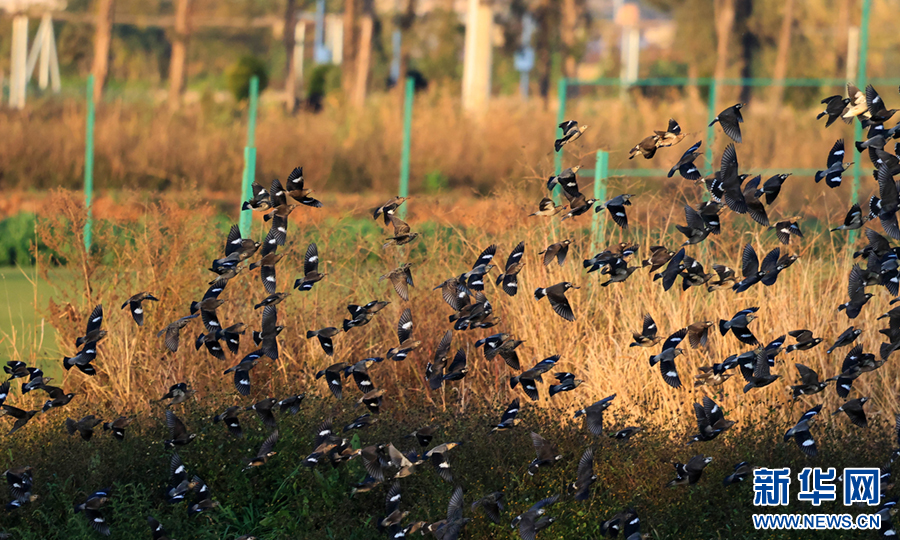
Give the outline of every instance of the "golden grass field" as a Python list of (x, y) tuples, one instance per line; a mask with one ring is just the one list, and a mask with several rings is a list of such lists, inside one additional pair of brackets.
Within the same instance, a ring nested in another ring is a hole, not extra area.
[[(425, 344), (404, 362), (386, 361), (371, 368), (372, 379), (398, 407), (425, 401), (463, 412), (471, 403), (501, 405), (520, 393), (509, 389), (507, 378), (514, 373), (499, 360), (488, 363), (473, 345), (477, 339), (502, 330), (527, 341), (518, 349), (523, 369), (552, 354), (562, 355), (557, 371), (572, 371), (586, 382), (574, 392), (547, 399), (545, 384), (538, 406), (568, 410), (616, 393), (615, 414), (639, 423), (682, 426), (686, 435), (694, 423), (690, 405), (709, 393), (741, 430), (763, 422), (787, 425), (824, 396), (826, 412), (842, 403), (831, 389), (792, 407), (785, 387), (798, 379), (793, 363), (805, 363), (825, 377), (837, 376), (847, 347), (827, 356), (824, 349), (851, 323), (864, 330), (860, 340), (866, 351), (877, 352), (882, 324), (875, 319), (888, 309), (889, 295), (881, 288), (854, 322), (835, 309), (846, 300), (846, 281), (852, 261), (843, 233), (828, 233), (825, 225), (813, 220), (804, 222), (806, 236), (781, 250), (801, 255), (798, 262), (782, 273), (774, 287), (757, 286), (742, 294), (693, 288), (681, 293), (679, 283), (667, 293), (641, 269), (626, 282), (601, 288), (597, 274), (586, 275), (580, 261), (591, 256), (590, 216), (562, 222), (531, 216), (530, 200), (511, 187), (498, 197), (483, 199), (417, 197), (408, 202), (410, 224), (424, 236), (411, 246), (382, 250), (382, 225), (362, 216), (375, 199), (325, 198), (325, 209), (300, 208), (291, 218), (286, 258), (278, 264), (279, 291), (298, 278), (307, 242), (316, 242), (328, 277), (308, 293), (295, 292), (279, 307), (279, 322), (287, 327), (280, 339), (282, 356), (253, 370), (253, 395), (261, 398), (278, 391), (327, 393), (324, 382), (312, 379), (315, 372), (334, 362), (381, 356), (396, 343), (395, 324), (402, 309), (411, 306), (415, 325), (414, 336)], [(96, 247), (89, 255), (82, 247), (84, 209), (78, 193), (55, 191), (47, 198), (47, 211), (39, 233), (46, 244), (67, 259), (73, 278), (64, 283), (55, 282), (48, 317), (58, 329), (59, 349), (71, 356), (73, 339), (83, 331), (86, 315), (97, 302), (104, 305), (109, 336), (99, 347), (96, 378), (69, 371), (63, 386), (114, 410), (147, 411), (149, 400), (180, 380), (190, 381), (202, 396), (233, 392), (231, 377), (220, 375), (226, 364), (190, 346), (201, 326), (198, 322), (182, 331), (182, 346), (175, 355), (166, 351), (156, 331), (187, 312), (189, 301), (199, 299), (213, 275), (204, 269), (223, 246), (226, 225), (215, 227), (210, 207), (169, 197), (155, 204), (140, 203), (140, 195), (125, 195), (121, 203), (144, 207), (140, 218), (118, 229), (95, 232)], [(684, 387), (676, 391), (666, 385), (647, 359), (659, 349), (628, 348), (632, 331), (639, 331), (643, 312), (651, 312), (664, 336), (695, 321), (726, 319), (741, 308), (759, 306), (759, 319), (750, 327), (764, 344), (789, 330), (808, 328), (827, 342), (809, 351), (782, 353), (773, 372), (782, 376), (774, 385), (742, 394), (740, 376), (715, 389), (691, 387), (697, 369), (748, 349), (730, 335), (723, 337), (713, 330), (708, 348), (688, 351), (676, 361)], [(518, 241), (527, 243), (518, 296), (510, 298), (491, 283), (485, 290), (503, 324), (491, 329), (455, 332), (453, 345), (468, 351), (470, 374), (455, 389), (431, 393), (424, 384), (424, 367), (445, 329), (451, 310), (431, 288), (469, 268), (483, 247), (497, 243), (499, 265)], [(676, 247), (683, 238), (671, 225), (682, 220), (681, 199), (696, 205), (701, 195), (691, 186), (666, 214), (665, 206), (671, 199), (649, 194), (635, 198), (629, 231), (619, 230), (601, 213), (607, 243), (634, 240), (640, 246), (634, 264), (656, 243)], [(743, 217), (724, 212), (723, 233), (687, 250), (709, 270), (715, 262), (738, 268), (740, 249), (748, 242), (764, 253), (778, 244), (774, 234)], [(870, 396), (869, 417), (891, 422), (899, 410), (894, 392), (900, 373), (893, 361), (855, 381), (853, 396)], [(257, 272), (245, 272), (227, 286), (219, 316), (223, 323), (242, 321), (258, 329), (260, 316), (251, 307), (265, 296)], [(376, 299), (392, 301), (369, 325), (335, 337), (336, 357), (326, 357), (315, 340), (305, 340), (305, 330), (340, 325), (349, 303), (363, 303)], [(545, 301), (534, 301), (533, 289), (569, 280), (582, 288), (568, 293), (577, 318), (572, 324), (555, 315)], [(401, 300), (386, 282), (377, 278), (407, 260), (413, 264), (414, 283), (409, 304)], [(141, 290), (153, 291), (162, 301), (148, 306), (146, 327), (139, 328), (119, 306), (127, 297)], [(565, 237), (575, 240), (564, 266), (543, 266), (536, 252)], [(261, 221), (254, 221), (254, 237), (263, 237)], [(843, 215), (831, 211), (828, 223), (838, 224)], [(247, 335), (240, 354), (253, 350)]]

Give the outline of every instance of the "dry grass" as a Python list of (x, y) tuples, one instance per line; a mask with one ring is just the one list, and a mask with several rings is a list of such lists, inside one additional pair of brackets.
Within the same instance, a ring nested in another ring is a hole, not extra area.
[[(238, 194), (246, 131), (244, 112), (202, 102), (173, 115), (166, 110), (115, 101), (99, 106), (96, 127), (96, 182), (99, 189), (200, 189)], [(552, 170), (551, 142), (555, 135), (556, 110), (545, 110), (537, 99), (525, 104), (516, 98), (497, 98), (487, 116), (473, 117), (461, 113), (458, 98), (446, 88), (437, 87), (418, 96), (414, 110), (411, 167), (412, 191), (422, 191), (424, 176), (438, 172), (448, 179), (450, 186), (489, 192), (502, 180), (516, 181), (547, 176)], [(326, 101), (323, 112), (287, 116), (274, 103), (261, 110), (257, 133), (258, 179), (266, 183), (302, 162), (316, 190), (339, 192), (366, 190), (388, 194), (396, 189), (402, 133), (402, 112), (395, 94), (373, 96), (361, 111), (343, 107), (336, 101)], [(705, 103), (672, 93), (661, 100), (634, 95), (624, 102), (611, 97), (615, 90), (584, 92), (568, 101), (567, 116), (591, 125), (582, 139), (567, 148), (566, 166), (578, 161), (592, 167), (596, 149), (611, 151), (611, 168), (641, 166), (670, 167), (684, 147), (661, 151), (653, 163), (627, 160), (628, 149), (655, 129), (663, 129), (669, 117), (677, 118), (692, 141), (703, 138), (708, 121)], [(5, 188), (79, 187), (84, 158), (84, 111), (81, 102), (47, 102), (26, 112), (0, 111), (0, 184)], [(820, 167), (835, 139), (851, 135), (842, 122), (826, 131), (813, 120), (818, 109), (772, 111), (761, 100), (746, 107), (745, 141), (739, 150), (743, 168)], [(737, 100), (726, 93), (719, 99), (722, 109)], [(715, 149), (717, 156), (725, 144), (720, 139)]]
[[(316, 211), (304, 207), (292, 216), (286, 258), (278, 265), (279, 290), (284, 290), (299, 274), (307, 242), (316, 241), (328, 277), (308, 293), (294, 292), (279, 308), (282, 353), (279, 360), (262, 363), (253, 371), (253, 400), (287, 391), (327, 392), (323, 381), (314, 381), (313, 373), (334, 362), (381, 356), (396, 343), (395, 325), (406, 304), (378, 277), (408, 259), (417, 285), (410, 290), (416, 337), (425, 344), (405, 362), (386, 361), (370, 369), (376, 385), (385, 389), (391, 411), (429, 402), (443, 409), (465, 411), (470, 404), (499, 406), (512, 398), (507, 379), (513, 373), (498, 360), (491, 363), (473, 345), (478, 338), (503, 330), (527, 341), (518, 349), (524, 368), (551, 354), (560, 354), (559, 371), (573, 371), (586, 382), (576, 391), (547, 400), (545, 384), (536, 406), (561, 408), (563, 412), (615, 393), (615, 413), (634, 422), (681, 428), (686, 435), (692, 429), (691, 403), (712, 394), (741, 430), (762, 423), (789, 424), (803, 410), (824, 399), (826, 412), (841, 404), (833, 389), (792, 407), (784, 387), (798, 379), (792, 363), (802, 362), (828, 377), (836, 375), (847, 348), (826, 356), (825, 347), (851, 323), (865, 330), (860, 340), (868, 351), (876, 352), (881, 324), (874, 319), (887, 310), (889, 298), (882, 288), (854, 322), (835, 309), (846, 300), (846, 279), (852, 260), (841, 237), (807, 227), (805, 239), (787, 249), (802, 256), (770, 289), (759, 285), (742, 294), (693, 288), (666, 292), (641, 269), (625, 283), (600, 288), (595, 275), (586, 276), (580, 261), (590, 256), (589, 216), (560, 223), (526, 217), (526, 210), (510, 202), (518, 191), (510, 189), (502, 197), (465, 204), (422, 197), (409, 202), (412, 228), (425, 236), (410, 247), (382, 251), (382, 225), (328, 208)], [(210, 207), (199, 207), (170, 198), (145, 206), (140, 220), (119, 228), (97, 227), (93, 252), (83, 249), (84, 210), (76, 193), (58, 191), (49, 197), (40, 233), (45, 243), (68, 262), (73, 281), (52, 283), (56, 288), (48, 317), (57, 327), (60, 350), (69, 355), (93, 305), (103, 302), (109, 336), (99, 347), (96, 378), (70, 371), (63, 386), (100, 406), (131, 412), (148, 411), (148, 401), (163, 394), (170, 384), (188, 380), (203, 396), (234, 392), (230, 376), (221, 376), (240, 356), (223, 363), (191, 346), (201, 324), (195, 321), (182, 332), (182, 346), (176, 354), (168, 353), (155, 332), (188, 311), (189, 301), (199, 299), (213, 275), (205, 270), (210, 260), (222, 250), (227, 224), (215, 225)], [(691, 388), (697, 368), (746, 350), (734, 337), (714, 334), (708, 349), (690, 350), (676, 362), (685, 389), (671, 390), (646, 358), (657, 349), (628, 348), (631, 331), (640, 329), (641, 313), (650, 311), (665, 335), (698, 320), (728, 318), (736, 311), (749, 306), (761, 307), (752, 330), (764, 343), (793, 329), (808, 328), (827, 342), (809, 352), (783, 353), (773, 371), (783, 377), (773, 385), (742, 394), (740, 376), (715, 390)], [(431, 288), (470, 266), (482, 248), (496, 242), (500, 264), (518, 241), (525, 241), (527, 266), (521, 275), (521, 293), (512, 299), (491, 284), (486, 291), (503, 323), (494, 329), (456, 332), (452, 344), (469, 352), (470, 376), (445, 391), (429, 392), (423, 380), (424, 367), (445, 329), (451, 310)], [(672, 204), (669, 193), (636, 198), (630, 231), (624, 233), (600, 218), (609, 243), (633, 239), (640, 245), (639, 258), (658, 242), (673, 247), (682, 240), (671, 225), (684, 219), (676, 208), (670, 214), (652, 215), (646, 210)], [(778, 245), (773, 235), (742, 216), (726, 215), (723, 236), (687, 250), (709, 269), (715, 262), (737, 267), (741, 246), (748, 241), (764, 252)], [(900, 369), (893, 362), (855, 381), (853, 397), (870, 396), (869, 415), (889, 422), (899, 410), (894, 391), (900, 381)], [(230, 281), (218, 316), (224, 324), (242, 321), (258, 329), (260, 316), (251, 307), (265, 296), (256, 270)], [(376, 298), (393, 302), (367, 325), (336, 337), (336, 357), (326, 357), (315, 340), (305, 340), (305, 330), (340, 325), (349, 303), (364, 303)], [(546, 300), (535, 302), (531, 290), (567, 280), (583, 287), (568, 294), (578, 319), (571, 324), (554, 315)], [(141, 290), (152, 291), (163, 301), (147, 305), (146, 327), (139, 328), (119, 306), (127, 297)], [(575, 240), (564, 267), (542, 265), (537, 253), (549, 244), (567, 237)], [(254, 237), (262, 238), (262, 221), (254, 221)], [(240, 354), (253, 350), (247, 333)], [(139, 194), (122, 203), (140, 205)], [(850, 426), (844, 417), (835, 417), (839, 427)], [(680, 194), (695, 205), (700, 196)], [(306, 216), (322, 214), (331, 218), (310, 220)], [(357, 398), (355, 387), (345, 393)]]

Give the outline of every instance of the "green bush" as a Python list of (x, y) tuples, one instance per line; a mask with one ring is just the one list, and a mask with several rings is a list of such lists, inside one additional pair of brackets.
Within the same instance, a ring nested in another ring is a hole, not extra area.
[[(36, 239), (35, 234), (35, 215), (27, 212), (21, 212), (9, 218), (0, 221), (0, 266), (12, 266), (16, 265), (27, 266), (34, 264), (34, 255), (32, 251), (32, 246)], [(38, 249), (43, 252), (47, 251), (46, 245), (38, 239)]]
[(259, 78), (259, 91), (261, 92), (268, 86), (268, 66), (260, 59), (253, 56), (243, 56), (228, 70), (227, 77), (227, 85), (237, 101), (242, 101), (249, 97), (251, 77), (256, 76)]

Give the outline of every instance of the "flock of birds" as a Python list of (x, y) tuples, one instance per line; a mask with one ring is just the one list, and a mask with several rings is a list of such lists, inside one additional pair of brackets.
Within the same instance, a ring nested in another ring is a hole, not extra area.
[[(769, 286), (798, 259), (776, 247), (761, 258), (749, 243), (741, 254), (740, 273), (719, 263), (709, 272), (685, 250), (721, 232), (719, 213), (727, 208), (773, 230), (783, 245), (803, 236), (798, 222), (780, 221), (770, 227), (767, 207), (776, 200), (789, 174), (778, 174), (765, 181), (740, 172), (735, 144), (729, 143), (722, 155), (720, 169), (704, 179), (695, 163), (701, 144), (698, 140), (682, 155), (667, 174), (706, 184), (710, 199), (696, 207), (684, 206), (686, 224), (676, 226), (686, 239), (678, 251), (655, 245), (639, 266), (628, 263), (639, 247), (622, 242), (583, 261), (584, 269), (609, 277), (603, 286), (626, 281), (636, 270), (646, 267), (667, 291), (681, 278), (682, 289), (705, 286), (709, 292), (729, 287), (740, 293), (759, 283)], [(400, 312), (396, 344), (381, 357), (335, 362), (316, 373), (336, 399), (341, 400), (350, 376), (361, 394), (357, 401), (369, 411), (339, 429), (327, 417), (317, 429), (304, 466), (339, 465), (349, 460), (360, 459), (368, 476), (352, 488), (353, 493), (369, 492), (386, 483), (386, 510), (374, 522), (390, 538), (405, 538), (417, 532), (443, 540), (459, 539), (468, 521), (463, 487), (455, 485), (450, 494), (446, 518), (435, 522), (409, 521), (400, 481), (431, 467), (446, 483), (457, 484), (451, 458), (459, 442), (448, 441), (431, 446), (441, 427), (424, 425), (410, 434), (421, 448), (403, 453), (388, 441), (353, 450), (346, 433), (368, 427), (379, 413), (384, 393), (371, 378), (369, 368), (385, 360), (404, 361), (423, 345), (414, 336), (413, 312), (407, 307)], [(256, 183), (244, 209), (263, 212), (271, 227), (261, 243), (241, 236), (238, 226), (231, 226), (223, 254), (209, 268), (216, 276), (201, 299), (191, 302), (188, 314), (166, 325), (158, 334), (169, 351), (179, 350), (182, 331), (198, 317), (204, 327), (193, 343), (221, 361), (237, 353), (248, 326), (240, 322), (224, 326), (217, 315), (227, 284), (244, 270), (258, 270), (266, 296), (253, 307), (262, 312), (259, 330), (251, 333), (255, 349), (223, 373), (232, 375), (238, 395), (250, 395), (252, 370), (261, 360), (279, 358), (278, 306), (291, 292), (278, 292), (277, 269), (287, 237), (288, 217), (299, 206), (322, 207), (304, 185), (303, 168), (296, 168), (283, 184), (276, 178), (268, 190)], [(726, 319), (697, 321), (663, 339), (652, 316), (647, 313), (631, 347), (659, 348), (648, 360), (673, 389), (683, 386), (676, 363), (687, 347), (705, 347), (712, 327), (751, 349), (701, 369), (694, 386), (720, 386), (739, 371), (745, 382), (743, 393), (770, 385), (782, 376), (770, 373), (780, 352), (808, 351), (826, 341), (806, 328), (788, 332), (794, 342), (786, 347), (787, 334), (763, 345), (750, 329), (759, 307), (746, 307)], [(889, 239), (900, 240), (896, 214), (900, 204), (895, 176), (900, 170), (897, 145), (892, 153), (885, 148), (890, 139), (900, 138), (900, 125), (884, 128), (897, 109), (888, 109), (871, 85), (863, 92), (848, 83), (848, 95), (823, 99), (826, 128), (840, 118), (849, 123), (855, 118), (868, 128), (868, 137), (854, 146), (869, 155), (880, 190), (869, 202), (868, 214), (854, 203), (839, 230), (854, 230), (877, 218)], [(451, 349), (454, 331), (491, 328), (501, 323), (484, 291), (498, 250), (491, 244), (468, 269), (435, 287), (452, 310), (452, 329), (444, 334), (422, 374), (432, 390), (465, 378), (468, 372), (466, 348)], [(35, 414), (66, 406), (75, 395), (51, 385), (40, 369), (12, 360), (3, 368), (10, 377), (0, 388), (0, 415), (14, 420), (10, 434), (22, 429)], [(833, 381), (839, 397), (847, 399), (857, 378), (879, 368), (900, 345), (900, 305), (883, 315), (889, 326), (880, 331), (887, 339), (876, 355), (853, 345), (834, 375), (827, 379), (803, 364), (795, 363), (800, 383), (790, 386), (794, 399), (824, 392)], [(900, 293), (900, 251), (884, 236), (867, 227), (868, 245), (853, 255), (866, 262), (854, 264), (849, 274), (848, 301), (837, 308), (855, 319), (872, 296), (866, 288), (882, 284), (893, 297)], [(586, 197), (578, 188), (577, 165), (549, 178), (548, 191), (559, 185), (569, 204), (565, 207), (545, 196), (532, 216), (562, 216), (562, 220), (605, 210), (618, 226), (628, 228), (627, 208), (635, 196), (622, 193), (605, 202)], [(270, 433), (245, 468), (261, 467), (276, 456), (279, 435), (276, 415), (299, 412), (305, 393), (229, 407), (214, 417), (236, 438), (242, 437), (241, 412), (253, 411)], [(555, 521), (549, 510), (564, 499), (588, 500), (594, 482), (593, 449), (588, 447), (578, 461), (573, 482), (563, 487), (563, 493), (539, 501), (510, 522), (523, 540), (530, 540)], [(551, 356), (523, 371), (516, 350), (523, 342), (503, 331), (475, 341), (488, 361), (499, 357), (516, 373), (508, 383), (536, 401), (544, 374), (554, 370), (560, 356)], [(213, 510), (217, 505), (211, 488), (173, 452), (165, 497), (172, 503), (187, 500), (190, 515)], [(103, 306), (99, 305), (88, 315), (85, 335), (76, 339), (77, 354), (63, 359), (63, 366), (93, 377), (98, 346), (106, 336)], [(367, 324), (391, 302), (377, 300), (347, 307), (350, 316), (339, 326), (308, 330), (306, 337), (317, 339), (326, 358), (335, 356), (334, 338)], [(196, 436), (172, 410), (194, 394), (187, 382), (178, 382), (162, 398), (170, 437), (163, 442), (167, 449), (190, 444)], [(710, 397), (693, 405), (698, 431), (686, 444), (711, 441), (735, 424)], [(373, 213), (394, 231), (383, 244), (384, 249), (412, 243), (420, 236), (398, 217), (398, 209), (408, 198), (395, 196)], [(64, 421), (69, 434), (89, 440), (98, 426), (121, 441), (133, 419), (124, 416), (105, 422), (93, 415)], [(12, 512), (37, 500), (32, 467), (24, 466), (5, 471), (12, 498), (6, 508)], [(658, 149), (679, 144), (685, 136), (676, 120), (670, 120), (666, 130), (655, 132), (635, 145), (629, 155), (653, 159)], [(525, 260), (525, 243), (513, 247), (494, 282), (507, 295), (516, 297)], [(577, 318), (566, 292), (579, 288), (569, 281), (534, 289), (536, 302), (546, 298), (553, 312), (569, 322)], [(102, 488), (74, 506), (101, 535), (111, 534), (102, 509), (114, 493)], [(636, 510), (629, 508), (602, 523), (602, 533), (632, 540), (645, 539)], [(811, 421), (823, 409), (821, 403), (808, 410), (786, 434), (807, 457), (818, 455)], [(565, 461), (556, 444), (531, 431), (536, 458), (526, 468), (531, 476)], [(327, 275), (319, 270), (319, 250), (314, 242), (306, 249), (302, 272), (292, 286), (301, 292), (310, 290)], [(713, 458), (701, 454), (675, 465), (675, 476), (667, 486), (696, 484)], [(836, 188), (846, 167), (844, 143), (839, 139), (828, 154), (827, 165), (814, 179)], [(574, 412), (594, 437), (604, 433), (603, 414), (617, 396), (612, 395)], [(498, 524), (503, 520), (504, 493), (497, 491), (473, 499), (469, 509)], [(22, 379), (21, 395), (43, 390), (48, 398), (39, 410), (25, 410), (5, 403), (14, 379)], [(411, 265), (407, 263), (382, 275), (405, 303), (414, 284)], [(735, 143), (741, 143), (742, 104), (735, 104), (713, 119)], [(159, 299), (142, 291), (122, 303), (138, 326), (143, 326), (145, 306)], [(866, 427), (865, 396), (846, 401), (834, 414), (844, 413), (855, 426)], [(571, 240), (565, 240), (541, 250), (543, 265), (565, 265)], [(573, 391), (583, 382), (572, 372), (555, 372), (547, 394)], [(512, 400), (490, 433), (514, 429), (519, 423), (520, 399)], [(564, 135), (554, 143), (557, 152), (580, 137), (587, 127), (570, 120), (559, 125)], [(826, 354), (854, 344), (863, 331), (852, 326), (834, 339)], [(733, 485), (752, 477), (755, 466), (743, 461), (722, 482)], [(882, 534), (891, 537), (894, 499), (882, 504)], [(147, 517), (154, 540), (167, 538), (164, 528), (154, 517)], [(610, 436), (626, 441), (642, 429), (631, 425)], [(890, 463), (884, 467), (883, 483), (890, 480)]]

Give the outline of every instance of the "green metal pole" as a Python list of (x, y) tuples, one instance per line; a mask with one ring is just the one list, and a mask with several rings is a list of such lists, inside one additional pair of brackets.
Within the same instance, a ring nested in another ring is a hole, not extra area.
[[(241, 202), (251, 199), (251, 184), (255, 178), (255, 164), (256, 160), (255, 133), (257, 117), (259, 86), (259, 80), (257, 76), (252, 76), (250, 82), (247, 143), (244, 150), (244, 168), (242, 178), (242, 189)], [(239, 224), (242, 236), (246, 238), (251, 235), (252, 210), (241, 210)]]
[[(608, 177), (608, 153), (599, 149), (596, 155), (596, 162), (594, 172), (594, 193), (593, 197), (601, 204), (606, 201), (606, 180)], [(595, 254), (598, 242), (602, 246), (604, 242), (605, 232), (605, 226), (600, 220), (600, 214), (595, 212), (592, 219), (591, 250), (591, 254)]]
[[(708, 106), (708, 117), (710, 121), (717, 116), (717, 104), (718, 82), (716, 79), (712, 79), (709, 85)], [(707, 128), (706, 140), (707, 138), (705, 154), (708, 166), (714, 171), (715, 167), (713, 163), (713, 146), (715, 135), (715, 129), (713, 125)]]
[(95, 105), (93, 100), (94, 88), (94, 76), (89, 74), (87, 82), (87, 109), (85, 145), (84, 184), (85, 201), (87, 216), (84, 228), (84, 241), (86, 250), (90, 251), (92, 240), (92, 221), (93, 178), (94, 160), (94, 136), (95, 114)]
[[(871, 8), (871, 0), (863, 0), (860, 27), (857, 85), (864, 88), (866, 83), (867, 73), (867, 62), (869, 38), (869, 23)], [(861, 154), (854, 160), (851, 204), (858, 201), (861, 173), (861, 162), (864, 156)], [(854, 122), (854, 141), (862, 140), (863, 136), (862, 124), (858, 120)], [(851, 230), (848, 235), (848, 243), (851, 245), (855, 243), (857, 236), (857, 230)]]
[[(411, 132), (413, 105), (414, 100), (415, 84), (413, 77), (406, 77), (405, 88), (402, 147), (399, 192), (399, 197), (407, 197), (409, 190), (409, 180), (410, 164)], [(398, 210), (400, 219), (405, 219), (406, 215), (406, 205), (402, 205)]]
[[(563, 123), (566, 119), (566, 109), (568, 82), (567, 77), (561, 77), (558, 83), (558, 99), (559, 103), (558, 108), (557, 124)], [(562, 165), (563, 149), (555, 153), (554, 162), (554, 174), (558, 175), (562, 170)], [(554, 187), (552, 195), (555, 204), (559, 204), (560, 200), (559, 194), (560, 190)], [(561, 136), (563, 130), (558, 129)]]

